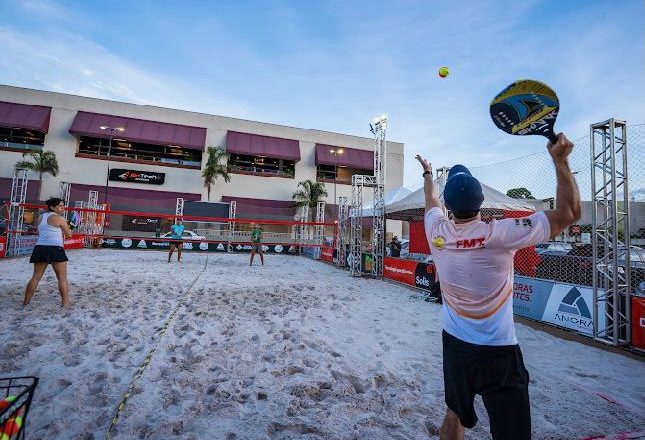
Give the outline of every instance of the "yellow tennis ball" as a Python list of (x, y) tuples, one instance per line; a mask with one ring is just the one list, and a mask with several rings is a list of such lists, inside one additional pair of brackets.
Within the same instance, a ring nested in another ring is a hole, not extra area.
[(444, 66), (439, 69), (439, 76), (442, 78), (444, 78), (448, 76), (450, 72), (449, 73), (449, 68), (446, 66)]

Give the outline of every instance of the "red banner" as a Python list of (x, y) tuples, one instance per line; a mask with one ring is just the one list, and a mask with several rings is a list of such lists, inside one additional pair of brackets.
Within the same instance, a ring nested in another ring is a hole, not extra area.
[(413, 253), (430, 254), (430, 249), (428, 244), (423, 221), (409, 221), (410, 229), (410, 234), (409, 251)]
[(632, 305), (631, 309), (632, 317), (632, 345), (641, 349), (645, 349), (645, 297), (635, 297), (632, 298)]
[(4, 236), (0, 236), (0, 258), (4, 258), (6, 255), (6, 237)]
[(329, 262), (333, 262), (333, 258), (334, 248), (332, 247), (327, 247), (323, 246), (322, 248), (321, 255), (321, 260)]
[(72, 238), (66, 239), (64, 241), (64, 249), (80, 249), (84, 247), (84, 236), (82, 235), (73, 235)]
[(384, 277), (406, 284), (413, 286), (415, 286), (415, 274), (418, 262), (389, 257), (384, 257)]

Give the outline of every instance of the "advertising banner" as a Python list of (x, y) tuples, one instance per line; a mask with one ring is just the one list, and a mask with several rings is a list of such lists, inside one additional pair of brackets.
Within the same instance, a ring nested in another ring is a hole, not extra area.
[(0, 258), (2, 258), (6, 257), (6, 249), (7, 245), (6, 238), (5, 236), (0, 236)]
[(82, 249), (84, 246), (84, 237), (83, 235), (79, 235), (73, 234), (72, 238), (66, 239), (64, 241), (64, 249)]
[(554, 284), (553, 282), (544, 281), (527, 277), (515, 276), (513, 287), (513, 309), (515, 314), (536, 320), (542, 320), (543, 315)]
[[(593, 336), (593, 290), (589, 287), (576, 286), (568, 284), (554, 284), (544, 312), (542, 317), (542, 321), (550, 323), (577, 331), (588, 336)], [(604, 314), (599, 314), (599, 327), (605, 327)]]
[(332, 247), (327, 247), (323, 246), (322, 248), (321, 255), (321, 260), (329, 262), (333, 262), (335, 249)]
[(419, 288), (430, 291), (435, 283), (435, 269), (434, 264), (431, 264), (419, 262), (416, 266), (415, 274), (414, 285)]
[(409, 285), (414, 286), (416, 285), (415, 280), (415, 274), (418, 262), (390, 257), (384, 257), (384, 277), (399, 282)]
[(129, 182), (160, 185), (163, 184), (165, 180), (165, 173), (154, 172), (146, 171), (130, 170), (114, 168), (115, 169), (110, 169), (109, 176), (109, 181)]
[[(168, 249), (171, 242), (161, 240), (154, 238), (129, 238), (107, 238), (103, 239), (101, 245), (103, 248), (144, 250), (151, 249)], [(184, 251), (207, 252), (227, 252), (229, 246), (225, 243), (218, 243), (202, 242), (195, 240), (187, 241), (183, 242), (182, 248)], [(286, 254), (293, 254), (297, 252), (297, 247), (292, 245), (272, 244), (270, 245), (263, 245), (263, 252), (269, 253)], [(252, 248), (250, 244), (232, 244), (230, 248), (231, 252), (250, 252)]]

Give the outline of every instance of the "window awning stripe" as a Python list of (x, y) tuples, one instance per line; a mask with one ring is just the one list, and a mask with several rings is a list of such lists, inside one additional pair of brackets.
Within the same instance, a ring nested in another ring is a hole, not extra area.
[(106, 130), (102, 130), (100, 126), (119, 127), (125, 128), (123, 132), (115, 133), (113, 137), (117, 137), (128, 141), (161, 145), (171, 145), (203, 151), (206, 143), (206, 128), (197, 127), (161, 122), (103, 114), (79, 111), (76, 116), (70, 128), (69, 132), (76, 135), (103, 138), (108, 138), (109, 134)]
[(287, 139), (253, 134), (227, 131), (227, 142), (226, 149), (227, 153), (232, 153), (256, 156), (263, 156), (280, 159), (292, 160), (298, 162), (301, 158), (299, 144), (298, 140)]

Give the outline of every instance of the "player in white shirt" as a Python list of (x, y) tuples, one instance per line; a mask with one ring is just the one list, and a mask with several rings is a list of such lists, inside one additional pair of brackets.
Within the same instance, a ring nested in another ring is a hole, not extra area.
[(555, 165), (557, 180), (557, 204), (554, 210), (539, 212), (525, 218), (496, 220), (486, 223), (480, 219), (480, 208), (484, 198), (481, 186), (465, 166), (457, 165), (450, 169), (443, 194), (446, 206), (452, 213), (452, 220), (445, 217), (433, 182), (431, 165), (420, 156), (416, 157), (424, 169), (425, 215), (425, 230), (442, 289), (443, 358), (445, 398), (448, 409), (440, 434), (441, 440), (464, 439), (464, 428), (473, 428), (478, 420), (472, 403), (476, 394), (481, 394), (489, 416), (493, 440), (522, 440), (531, 438), (531, 424), (528, 385), (529, 378), (516, 337), (513, 318), (512, 295), (514, 273), (513, 260), (516, 250), (551, 240), (580, 218), (580, 198), (577, 186), (568, 164), (568, 157), (574, 145), (563, 134), (559, 134), (556, 144), (547, 143), (547, 148)]

